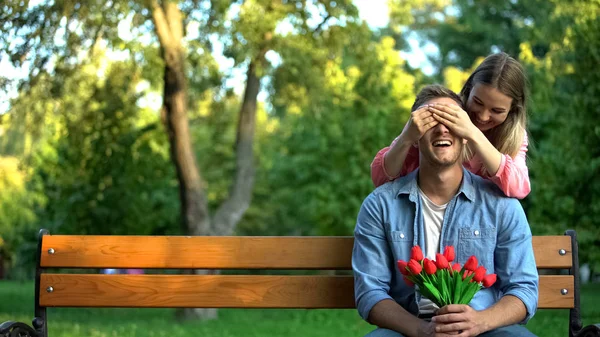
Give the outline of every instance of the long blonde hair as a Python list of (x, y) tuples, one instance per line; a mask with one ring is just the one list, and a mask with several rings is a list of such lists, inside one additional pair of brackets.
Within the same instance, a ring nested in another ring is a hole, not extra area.
[[(520, 148), (527, 131), (527, 112), (526, 108), (527, 100), (527, 80), (525, 72), (523, 68), (519, 62), (504, 52), (489, 55), (476, 69), (470, 76), (460, 92), (461, 97), (466, 108), (469, 96), (474, 86), (479, 83), (485, 84), (497, 89), (502, 93), (512, 98), (512, 103), (506, 119), (503, 123), (490, 130), (487, 136), (493, 146), (500, 152), (508, 155), (514, 158), (517, 154)], [(473, 152), (469, 147), (469, 158), (472, 158)]]

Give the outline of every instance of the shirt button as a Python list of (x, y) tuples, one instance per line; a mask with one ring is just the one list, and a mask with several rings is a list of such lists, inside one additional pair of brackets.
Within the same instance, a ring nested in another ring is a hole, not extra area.
[(477, 230), (475, 230), (474, 233), (475, 236), (477, 236), (481, 233)]
[(402, 233), (400, 235), (401, 240), (402, 239), (406, 236)]

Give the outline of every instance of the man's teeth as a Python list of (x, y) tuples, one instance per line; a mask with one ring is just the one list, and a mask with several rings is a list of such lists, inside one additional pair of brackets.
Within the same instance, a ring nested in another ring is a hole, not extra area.
[(451, 146), (451, 142), (447, 140), (441, 140), (433, 142), (433, 146)]

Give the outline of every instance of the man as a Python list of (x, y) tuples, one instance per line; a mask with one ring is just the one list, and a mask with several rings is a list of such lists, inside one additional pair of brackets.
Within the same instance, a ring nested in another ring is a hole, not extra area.
[[(355, 281), (355, 295), (358, 311), (362, 318), (379, 327), (367, 336), (534, 336), (526, 328), (520, 325), (532, 317), (537, 307), (538, 293), (538, 276), (531, 243), (531, 233), (523, 210), (517, 200), (505, 197), (495, 185), (465, 170), (461, 165), (464, 142), (442, 124), (438, 124), (424, 133), (419, 142), (420, 168), (407, 176), (379, 187), (366, 198), (358, 215), (352, 261)], [(479, 290), (469, 305), (451, 305), (437, 309), (432, 303), (415, 292), (415, 288), (405, 283), (396, 265), (397, 260), (409, 260), (410, 250), (413, 245), (423, 246), (427, 257), (432, 259), (447, 246), (455, 246), (457, 263), (464, 264), (470, 255), (475, 255), (488, 272), (498, 274), (497, 282), (490, 288)], [(423, 109), (432, 104), (461, 105), (460, 97), (442, 86), (427, 86), (419, 93), (412, 110)]]

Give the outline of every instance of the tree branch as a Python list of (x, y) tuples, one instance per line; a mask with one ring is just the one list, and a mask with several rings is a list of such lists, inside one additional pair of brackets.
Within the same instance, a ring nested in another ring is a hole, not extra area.
[(147, 0), (146, 2), (152, 14), (152, 18), (155, 28), (156, 33), (159, 39), (160, 44), (164, 49), (170, 46), (173, 39), (165, 13), (162, 7), (158, 4), (157, 0)]
[(251, 202), (255, 176), (253, 148), (255, 130), (257, 103), (257, 97), (260, 90), (260, 78), (258, 69), (264, 66), (266, 53), (270, 47), (273, 36), (273, 32), (266, 32), (258, 54), (251, 61), (248, 67), (245, 93), (238, 121), (236, 141), (236, 174), (231, 189), (230, 196), (216, 211), (212, 225), (215, 232), (219, 235), (230, 235), (234, 232), (236, 225), (241, 219)]
[(171, 34), (171, 38), (176, 41), (180, 41), (183, 37), (183, 27), (182, 14), (175, 2), (170, 2), (170, 1), (163, 5), (165, 10), (167, 22), (169, 26)]
[(331, 14), (328, 14), (323, 20), (313, 31), (313, 35), (319, 34), (325, 24), (332, 16)]

